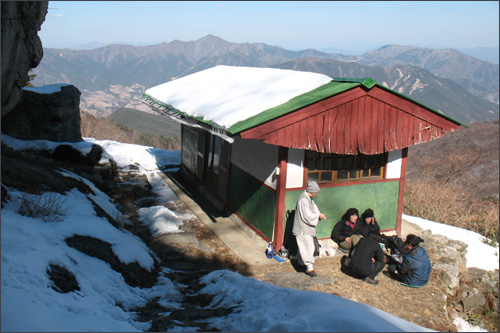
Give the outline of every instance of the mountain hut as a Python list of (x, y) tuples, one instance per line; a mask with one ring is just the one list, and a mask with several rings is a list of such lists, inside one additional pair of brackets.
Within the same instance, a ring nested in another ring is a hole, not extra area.
[(400, 236), (408, 147), (439, 138), (447, 132), (458, 131), (461, 123), (367, 78), (358, 79), (332, 78), (322, 74), (270, 68), (217, 66), (150, 88), (144, 93), (143, 101), (158, 113), (171, 117), (182, 124), (181, 174), (199, 186), (219, 209), (238, 217), (266, 241), (272, 241), (275, 249), (279, 249), (290, 232), (291, 224), (288, 217), (295, 208), (298, 197), (306, 187), (308, 180), (316, 180), (322, 189), (315, 202), (328, 219), (318, 224), (318, 239), (329, 238), (334, 226), (348, 208), (355, 207), (361, 212), (372, 207), (383, 231), (395, 230)]

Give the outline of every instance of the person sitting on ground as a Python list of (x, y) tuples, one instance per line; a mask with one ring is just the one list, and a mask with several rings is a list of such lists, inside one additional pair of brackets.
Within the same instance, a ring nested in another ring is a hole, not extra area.
[(353, 248), (350, 254), (350, 259), (348, 262), (348, 266), (352, 273), (364, 280), (362, 281), (375, 285), (379, 283), (375, 278), (383, 269), (385, 267), (386, 259), (385, 254), (378, 242), (374, 238), (361, 236), (353, 241)]
[(423, 239), (413, 234), (408, 234), (404, 243), (408, 252), (404, 253), (402, 263), (391, 263), (388, 268), (389, 271), (392, 277), (410, 286), (418, 287), (426, 285), (429, 281), (431, 269), (431, 264), (429, 256), (426, 250), (418, 244), (423, 243)]
[(316, 226), (320, 220), (326, 220), (326, 216), (320, 212), (313, 199), (315, 198), (320, 189), (316, 181), (311, 181), (304, 192), (299, 196), (295, 213), (292, 233), (296, 238), (298, 249), (298, 264), (302, 266), (306, 266), (306, 274), (312, 277), (317, 276), (313, 268), (315, 247), (314, 238), (316, 235)]
[(355, 208), (349, 208), (342, 217), (341, 219), (334, 227), (331, 234), (331, 239), (340, 246), (338, 247), (345, 252), (348, 252), (352, 247), (352, 240), (359, 238), (361, 225), (361, 222), (358, 217), (358, 210)]
[(360, 234), (366, 237), (371, 237), (380, 242), (381, 233), (380, 232), (380, 228), (377, 221), (374, 216), (374, 211), (368, 207), (360, 217), (361, 223), (359, 228)]

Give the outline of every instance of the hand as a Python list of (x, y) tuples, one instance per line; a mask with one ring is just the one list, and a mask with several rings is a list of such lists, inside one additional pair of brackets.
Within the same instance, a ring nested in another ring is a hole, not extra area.
[(345, 239), (346, 242), (351, 243), (351, 237), (349, 237)]
[(326, 216), (324, 214), (320, 214), (319, 217), (320, 220), (327, 220)]
[(373, 258), (371, 258), (372, 263), (375, 263), (375, 259)]

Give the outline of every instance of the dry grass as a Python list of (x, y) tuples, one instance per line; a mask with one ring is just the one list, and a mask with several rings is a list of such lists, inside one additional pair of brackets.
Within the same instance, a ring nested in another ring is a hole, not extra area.
[(481, 198), (473, 194), (465, 188), (451, 185), (445, 182), (440, 182), (434, 179), (429, 180), (408, 181), (405, 186), (404, 210), (405, 214), (416, 216), (433, 221), (455, 226), (476, 232), (498, 243), (499, 239), (499, 201), (497, 197)]
[(40, 218), (45, 222), (58, 222), (63, 221), (65, 217), (69, 214), (69, 210), (63, 206), (66, 201), (64, 197), (56, 193), (46, 193), (42, 195), (23, 194), (18, 213), (21, 215), (36, 218)]
[(81, 119), (81, 133), (83, 137), (91, 137), (100, 140), (112, 140), (124, 143), (129, 143), (150, 146), (160, 149), (171, 150), (180, 150), (180, 138), (169, 138), (142, 132), (127, 127), (114, 122), (107, 118), (101, 118), (94, 116), (89, 113), (81, 111), (80, 115)]
[(499, 183), (498, 161), (499, 143), (499, 119), (487, 122), (470, 124), (470, 128), (461, 128), (459, 132), (445, 134), (442, 138), (423, 144), (411, 147), (409, 151), (407, 179), (405, 186), (404, 211), (406, 214), (463, 228), (476, 232), (498, 243), (499, 237), (499, 201), (498, 197)]

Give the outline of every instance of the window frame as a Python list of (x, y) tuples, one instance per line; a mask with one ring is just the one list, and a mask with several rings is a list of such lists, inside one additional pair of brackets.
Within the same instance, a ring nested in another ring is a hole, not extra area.
[[(328, 153), (323, 153), (306, 149), (305, 156), (305, 174), (308, 180), (314, 179), (320, 184), (337, 184), (355, 182), (364, 182), (385, 179), (385, 174), (388, 158), (388, 153), (384, 153), (375, 155), (366, 155), (362, 154), (354, 155), (347, 155)], [(311, 175), (318, 175), (312, 178)]]
[(222, 139), (218, 136), (209, 133), (207, 144), (206, 155), (207, 153), (207, 163), (206, 168), (214, 174), (217, 175), (219, 174), (220, 161), (222, 150)]

